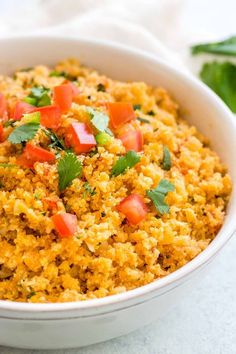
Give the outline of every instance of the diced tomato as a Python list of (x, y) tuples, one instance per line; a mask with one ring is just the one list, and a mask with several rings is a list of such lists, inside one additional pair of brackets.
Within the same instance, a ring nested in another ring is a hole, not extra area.
[(61, 112), (59, 107), (55, 105), (49, 105), (51, 106), (38, 107), (34, 110), (40, 112), (40, 122), (44, 127), (56, 130), (60, 127), (61, 123)]
[(27, 159), (36, 162), (53, 162), (55, 161), (55, 157), (54, 153), (40, 147), (34, 145), (30, 143), (27, 143), (25, 148), (24, 151), (25, 155)]
[(143, 198), (140, 195), (136, 194), (132, 194), (127, 197), (123, 199), (117, 207), (118, 211), (125, 215), (129, 222), (131, 224), (135, 225), (142, 221), (146, 217), (147, 213), (147, 207), (144, 202)]
[(73, 97), (73, 95), (72, 84), (68, 83), (58, 86), (54, 87), (53, 94), (54, 99), (54, 103), (60, 107), (62, 113), (63, 113), (67, 112), (70, 108), (72, 103)]
[(35, 111), (35, 106), (33, 106), (25, 102), (17, 102), (14, 109), (13, 115), (13, 119), (16, 120), (20, 120), (24, 114), (30, 113)]
[(114, 102), (116, 103), (108, 103), (107, 105), (109, 113), (111, 125), (113, 128), (117, 128), (130, 121), (134, 119), (135, 119), (135, 113), (133, 107), (134, 106), (130, 103)]
[(27, 155), (24, 153), (23, 153), (17, 158), (16, 162), (18, 165), (26, 168), (33, 168), (35, 161), (32, 160), (27, 158)]
[(131, 130), (126, 133), (122, 135), (119, 137), (121, 140), (126, 149), (126, 151), (128, 151), (132, 150), (138, 152), (142, 151), (143, 147), (143, 136), (141, 131), (139, 130), (137, 130), (133, 131)]
[(0, 95), (0, 119), (3, 119), (1, 118), (5, 119), (7, 116), (7, 102), (3, 94), (1, 92)]
[(79, 95), (80, 91), (78, 87), (74, 84), (72, 82), (68, 82), (69, 85), (71, 86), (73, 97), (74, 98)]
[(68, 238), (72, 236), (76, 232), (77, 228), (77, 216), (69, 213), (58, 213), (60, 214), (56, 214), (51, 217), (54, 224), (56, 230), (62, 239), (63, 238)]
[(45, 203), (49, 209), (57, 209), (57, 201), (55, 199), (47, 198), (43, 198), (43, 203)]
[(87, 152), (91, 150), (95, 145), (96, 147), (96, 141), (94, 136), (91, 131), (89, 126), (87, 124), (83, 123), (79, 123), (75, 122), (76, 123), (72, 123), (68, 129), (66, 137), (66, 141), (67, 145), (71, 146), (77, 154)]
[(4, 129), (2, 124), (0, 121), (0, 143), (4, 141), (5, 139)]

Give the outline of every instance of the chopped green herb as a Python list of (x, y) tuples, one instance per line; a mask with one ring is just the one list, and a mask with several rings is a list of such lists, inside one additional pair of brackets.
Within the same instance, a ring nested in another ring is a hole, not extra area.
[(96, 129), (100, 132), (104, 132), (107, 130), (109, 122), (109, 117), (105, 114), (90, 107), (88, 107), (87, 110), (91, 117), (91, 122)]
[(82, 171), (82, 165), (75, 154), (70, 152), (68, 153), (67, 153), (59, 160), (57, 168), (59, 177), (59, 190), (62, 191), (71, 184), (73, 180), (81, 175)]
[(7, 168), (18, 167), (18, 165), (9, 163), (0, 163), (0, 167)]
[(32, 297), (36, 295), (36, 293), (37, 292), (33, 291), (32, 292), (28, 294), (27, 298), (30, 299)]
[(90, 182), (85, 182), (83, 186), (85, 190), (85, 195), (86, 193), (92, 195), (90, 196), (94, 196), (96, 193), (96, 187), (92, 188), (89, 183)]
[(100, 82), (97, 86), (97, 91), (106, 92), (105, 86), (101, 83)]
[(212, 62), (210, 63), (206, 63), (204, 64), (200, 73), (200, 76), (203, 82), (207, 84), (229, 107), (236, 114), (236, 65), (229, 62)]
[(94, 149), (89, 152), (88, 151), (88, 156), (91, 157), (92, 157), (98, 153), (98, 152), (97, 148), (94, 148)]
[(31, 105), (36, 106), (37, 104), (37, 99), (29, 96), (27, 96), (22, 100), (25, 102)]
[(51, 71), (49, 75), (49, 77), (66, 77), (67, 75), (67, 73), (63, 71), (61, 71), (53, 70), (55, 71)]
[(236, 36), (233, 36), (223, 41), (207, 43), (195, 45), (191, 47), (191, 51), (193, 55), (196, 55), (202, 53), (221, 54), (221, 55), (234, 56), (236, 55)]
[(141, 104), (134, 104), (133, 107), (134, 110), (140, 110), (142, 106)]
[(112, 169), (111, 174), (111, 176), (117, 176), (123, 173), (128, 169), (131, 168), (137, 164), (140, 160), (140, 156), (134, 151), (128, 151), (125, 156), (120, 157), (116, 162)]
[(33, 67), (28, 67), (18, 70), (18, 72), (28, 72), (34, 69)]
[(51, 142), (49, 145), (49, 147), (60, 150), (66, 150), (66, 147), (64, 142), (63, 139), (58, 137), (56, 133), (55, 133), (50, 129), (43, 129), (44, 133), (50, 138)]
[(152, 110), (151, 110), (147, 112), (148, 115), (155, 116), (155, 112)]
[(51, 104), (51, 99), (49, 95), (49, 89), (48, 89), (44, 87), (33, 87), (31, 90), (30, 94), (26, 97), (25, 97), (24, 101), (25, 101), (35, 106), (40, 107), (46, 106)]
[(144, 118), (139, 117), (136, 119), (143, 123), (150, 123), (150, 121), (149, 120)]
[(105, 132), (101, 132), (99, 133), (95, 136), (96, 142), (100, 145), (105, 145), (110, 142), (111, 142), (111, 138), (112, 139), (110, 135)]
[(149, 198), (153, 201), (154, 205), (157, 210), (161, 215), (165, 214), (169, 212), (169, 206), (166, 204), (165, 199), (166, 195), (167, 197), (168, 192), (174, 191), (175, 188), (174, 185), (167, 180), (166, 179), (162, 179), (159, 183), (157, 187), (155, 189), (149, 190), (146, 193)]
[(39, 193), (34, 193), (34, 195), (33, 195), (36, 200), (37, 200), (41, 199)]
[(12, 131), (7, 140), (14, 144), (22, 143), (32, 139), (36, 134), (38, 131), (40, 127), (40, 114), (39, 112), (35, 112), (30, 114), (24, 115), (23, 119), (27, 119), (27, 123), (23, 125), (17, 127)]
[(163, 169), (168, 171), (169, 170), (171, 169), (171, 164), (172, 166), (171, 159), (171, 155), (169, 149), (165, 146), (164, 145), (163, 152), (163, 159), (162, 163)]
[(6, 128), (10, 126), (13, 127), (15, 122), (15, 120), (14, 119), (10, 119), (6, 121), (3, 123), (4, 128)]

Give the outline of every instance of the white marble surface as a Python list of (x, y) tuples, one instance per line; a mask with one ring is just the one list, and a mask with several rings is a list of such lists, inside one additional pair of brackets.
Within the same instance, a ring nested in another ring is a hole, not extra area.
[(113, 340), (84, 348), (66, 350), (44, 351), (23, 350), (0, 347), (0, 354), (236, 354), (236, 234), (233, 239), (229, 242), (219, 255), (214, 266), (202, 281), (192, 292), (187, 294), (180, 304), (176, 305), (164, 319), (130, 334)]

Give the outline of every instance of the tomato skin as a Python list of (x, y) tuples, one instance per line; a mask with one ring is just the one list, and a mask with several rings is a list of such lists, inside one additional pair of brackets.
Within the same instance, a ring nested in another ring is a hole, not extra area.
[(72, 85), (68, 83), (58, 86), (54, 87), (53, 94), (54, 101), (55, 105), (59, 106), (61, 110), (62, 113), (66, 113), (71, 107), (73, 98), (73, 92)]
[(5, 97), (0, 91), (0, 119), (1, 119), (5, 120), (7, 117), (7, 102)]
[(77, 154), (82, 153), (84, 153), (90, 151), (95, 145), (96, 147), (96, 141), (94, 136), (89, 126), (85, 123), (80, 123), (74, 122), (76, 123), (72, 123), (68, 129), (66, 136), (66, 141), (67, 145), (72, 147)]
[(0, 121), (0, 143), (2, 143), (5, 139), (5, 137), (3, 125)]
[(17, 102), (14, 109), (13, 114), (13, 119), (16, 120), (20, 120), (22, 118), (23, 114), (31, 113), (35, 111), (35, 106), (33, 106), (25, 102)]
[(73, 236), (77, 229), (77, 216), (69, 213), (60, 213), (52, 216), (51, 218), (54, 224), (56, 230), (61, 238), (69, 238)]
[(78, 87), (74, 84), (72, 82), (68, 82), (68, 85), (70, 85), (72, 90), (72, 98), (74, 98), (79, 95), (80, 91)]
[(26, 158), (35, 162), (53, 162), (55, 161), (55, 157), (54, 153), (40, 147), (34, 145), (30, 143), (27, 143), (25, 148), (24, 151)]
[(141, 131), (139, 130), (130, 130), (119, 137), (126, 149), (126, 151), (128, 151), (132, 150), (138, 152), (142, 151), (143, 149), (143, 136)]
[(136, 118), (135, 116), (135, 112), (131, 103), (115, 102), (113, 103), (108, 103), (107, 106), (109, 113), (111, 126), (115, 129), (118, 128), (124, 124)]
[(56, 130), (60, 127), (61, 123), (61, 112), (59, 107), (55, 105), (49, 105), (51, 106), (37, 107), (35, 110), (35, 111), (40, 112), (40, 122), (44, 127)]
[(144, 220), (147, 214), (147, 207), (145, 203), (144, 202), (143, 197), (137, 194), (132, 194), (122, 200), (118, 206), (117, 204), (117, 210), (124, 214), (128, 220), (130, 224), (135, 225)]

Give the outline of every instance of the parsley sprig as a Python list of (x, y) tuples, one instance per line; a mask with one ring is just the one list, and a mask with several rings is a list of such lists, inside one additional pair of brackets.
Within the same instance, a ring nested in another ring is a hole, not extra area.
[(169, 212), (169, 207), (167, 203), (165, 201), (165, 197), (167, 196), (168, 192), (174, 191), (175, 189), (174, 185), (172, 183), (165, 179), (161, 179), (161, 180), (158, 185), (155, 189), (149, 190), (146, 192), (147, 196), (151, 199), (154, 205), (157, 210), (161, 215), (166, 214)]
[(81, 176), (82, 170), (82, 165), (75, 154), (71, 152), (68, 152), (59, 160), (57, 168), (58, 173), (59, 177), (59, 190), (62, 191), (71, 184), (74, 179), (80, 176)]
[(19, 126), (14, 129), (8, 137), (8, 141), (12, 143), (12, 144), (16, 144), (28, 141), (34, 138), (40, 127), (40, 114), (39, 112), (35, 112), (30, 114), (24, 115), (23, 120), (24, 120), (28, 123)]
[(117, 176), (124, 173), (126, 170), (131, 168), (137, 164), (139, 161), (140, 163), (140, 157), (136, 152), (131, 150), (132, 151), (128, 151), (125, 156), (120, 157), (116, 162), (112, 169), (111, 174), (111, 176)]

